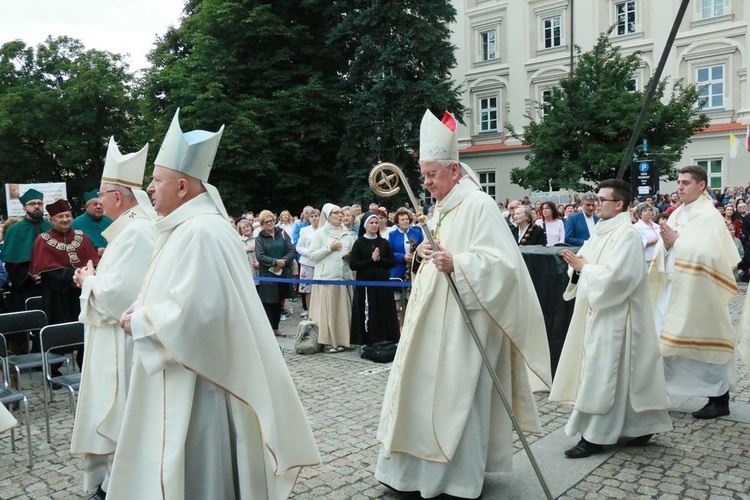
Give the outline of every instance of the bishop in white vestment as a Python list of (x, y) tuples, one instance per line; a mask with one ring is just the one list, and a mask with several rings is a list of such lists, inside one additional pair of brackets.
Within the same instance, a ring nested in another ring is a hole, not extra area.
[(132, 339), (119, 327), (119, 320), (125, 310), (136, 300), (154, 249), (158, 234), (153, 222), (139, 205), (134, 192), (141, 189), (147, 156), (148, 144), (138, 152), (122, 155), (111, 137), (104, 168), (100, 189), (97, 196), (107, 216), (114, 221), (102, 234), (108, 245), (96, 269), (89, 265), (76, 271), (73, 279), (81, 289), (81, 312), (79, 319), (85, 326), (85, 348), (80, 390), (71, 445), (71, 453), (83, 456), (83, 486), (85, 490), (100, 489), (99, 496), (107, 493), (109, 476), (122, 422), (132, 360)]
[(387, 385), (377, 436), (382, 445), (375, 476), (380, 481), (399, 491), (417, 491), (427, 499), (443, 494), (474, 499), (481, 494), (485, 472), (509, 471), (512, 464), (512, 425), (471, 336), (443, 272), (451, 273), (464, 303), (522, 429), (534, 432), (540, 430), (532, 388), (532, 379), (542, 387), (549, 388), (549, 351), (542, 313), (533, 285), (519, 250), (495, 202), (482, 191), (467, 168), (458, 162), (454, 117), (447, 113), (443, 123), (427, 111), (421, 125), (420, 162), (425, 186), (437, 200), (434, 233), (441, 248), (432, 250), (427, 243), (420, 246), (417, 254), (425, 260), (415, 278), (400, 340)]
[(628, 202), (632, 197), (630, 188), (624, 181), (610, 180), (601, 183), (597, 200), (600, 207), (600, 219), (591, 236), (576, 255), (566, 249), (562, 256), (570, 265), (571, 281), (563, 296), (567, 300), (575, 299), (575, 308), (553, 383), (550, 400), (573, 405), (573, 411), (565, 430), (568, 436), (581, 434), (581, 441), (565, 454), (570, 458), (582, 458), (601, 451), (604, 445), (615, 444), (621, 437), (638, 438), (634, 443), (645, 445), (653, 434), (672, 430), (672, 425), (668, 413), (670, 405), (664, 377), (663, 364), (655, 331), (645, 268), (645, 258), (639, 234), (630, 221)]
[(134, 339), (133, 368), (123, 424), (107, 493), (109, 499), (287, 499), (302, 467), (320, 463), (320, 457), (304, 411), (256, 291), (241, 240), (228, 221), (218, 190), (206, 182), (222, 132), (195, 131), (182, 134), (176, 114), (155, 162), (153, 180), (148, 189), (156, 212), (163, 216), (156, 224), (160, 236), (137, 302), (122, 316), (121, 325)]

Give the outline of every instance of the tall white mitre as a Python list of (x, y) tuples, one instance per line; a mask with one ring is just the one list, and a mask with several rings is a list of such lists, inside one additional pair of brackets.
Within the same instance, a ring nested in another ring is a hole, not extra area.
[(147, 144), (138, 152), (122, 155), (113, 137), (111, 137), (109, 143), (101, 181), (106, 183), (119, 185), (135, 189), (141, 189), (145, 170), (149, 145)]
[(420, 127), (420, 141), (419, 162), (428, 161), (445, 160), (458, 162), (465, 173), (479, 186), (479, 182), (477, 176), (469, 166), (459, 161), (459, 154), (457, 132), (457, 122), (453, 114), (445, 111), (442, 121), (433, 115), (428, 108), (424, 115)]
[(224, 125), (215, 133), (202, 130), (197, 130), (183, 133), (179, 123), (179, 109), (178, 107), (167, 132), (159, 152), (154, 162), (155, 166), (159, 166), (183, 173), (200, 180), (211, 198), (223, 216), (229, 218), (217, 189), (207, 182), (211, 171), (220, 140), (224, 129)]

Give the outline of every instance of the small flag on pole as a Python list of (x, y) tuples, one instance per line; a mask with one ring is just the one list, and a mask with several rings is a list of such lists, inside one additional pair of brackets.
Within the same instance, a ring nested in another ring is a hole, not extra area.
[(746, 135), (746, 143), (745, 145), (747, 150), (750, 152), (750, 125), (747, 126)]
[(739, 142), (736, 136), (732, 133), (730, 133), (729, 142), (729, 152), (730, 158), (736, 158), (738, 153)]

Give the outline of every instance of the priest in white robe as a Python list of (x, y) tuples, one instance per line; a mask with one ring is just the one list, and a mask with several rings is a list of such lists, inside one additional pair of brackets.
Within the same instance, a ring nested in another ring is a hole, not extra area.
[(583, 458), (602, 451), (604, 445), (614, 444), (622, 437), (630, 438), (629, 446), (646, 445), (654, 433), (671, 431), (672, 426), (668, 413), (669, 406), (662, 360), (654, 326), (648, 286), (645, 273), (645, 257), (639, 233), (632, 225), (627, 204), (632, 198), (631, 188), (625, 181), (611, 179), (600, 183), (596, 200), (600, 218), (591, 237), (575, 255), (567, 249), (561, 254), (570, 267), (571, 280), (564, 294), (565, 301), (575, 298), (575, 307), (550, 395), (550, 400), (573, 405), (573, 410), (565, 430), (567, 436), (582, 435), (579, 443), (564, 453), (568, 458)]
[(147, 157), (148, 144), (136, 153), (122, 155), (112, 137), (109, 144), (99, 191), (97, 195), (107, 217), (114, 221), (102, 234), (108, 244), (96, 270), (91, 263), (75, 272), (74, 280), (81, 289), (81, 312), (79, 319), (85, 326), (85, 347), (80, 391), (71, 444), (71, 453), (83, 456), (83, 486), (85, 490), (97, 489), (97, 495), (103, 498), (107, 493), (109, 476), (122, 422), (132, 360), (132, 339), (118, 325), (123, 313), (136, 299), (144, 279), (159, 234), (152, 220), (138, 203), (134, 191), (141, 190)]
[(420, 163), (425, 187), (437, 201), (433, 232), (441, 248), (432, 250), (426, 242), (417, 251), (423, 262), (415, 278), (396, 357), (387, 384), (377, 436), (382, 445), (375, 473), (377, 480), (398, 491), (417, 491), (426, 499), (445, 494), (463, 498), (476, 498), (481, 494), (485, 472), (510, 471), (512, 463), (512, 423), (485, 367), (443, 273), (451, 273), (464, 303), (522, 429), (532, 432), (541, 430), (532, 391), (532, 380), (548, 390), (550, 382), (549, 350), (541, 309), (523, 258), (496, 204), (480, 187), (467, 167), (459, 163), (454, 118), (447, 112), (442, 122), (427, 110), (421, 124)]
[(149, 188), (155, 210), (163, 217), (156, 222), (160, 236), (137, 302), (121, 317), (121, 326), (134, 337), (133, 368), (123, 424), (109, 484), (109, 499), (180, 499), (184, 498), (249, 499), (287, 499), (303, 466), (319, 464), (320, 457), (304, 411), (256, 291), (241, 240), (230, 224), (218, 191), (207, 181), (222, 132), (194, 131), (182, 134), (176, 113), (159, 152)]
[(729, 415), (729, 392), (736, 379), (735, 351), (736, 333), (731, 321), (728, 305), (739, 291), (733, 275), (733, 269), (741, 259), (722, 218), (705, 192), (708, 177), (704, 168), (697, 166), (688, 166), (681, 169), (678, 176), (678, 194), (682, 203), (662, 225), (661, 240), (657, 243), (649, 275), (657, 332), (659, 336), (669, 395), (708, 397), (707, 405), (692, 414), (695, 419), (708, 419)]

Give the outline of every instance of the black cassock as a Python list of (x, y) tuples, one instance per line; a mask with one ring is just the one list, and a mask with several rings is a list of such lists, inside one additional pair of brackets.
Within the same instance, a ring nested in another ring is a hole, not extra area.
[[(392, 287), (366, 287), (356, 286), (354, 292), (352, 310), (351, 335), (351, 344), (358, 345), (366, 345), (381, 341), (391, 341), (398, 342), (400, 334), (397, 314)], [(350, 268), (357, 273), (356, 281), (390, 281), (390, 270), (395, 264), (395, 258), (391, 247), (387, 240), (378, 235), (375, 239), (369, 239), (363, 236), (357, 239), (353, 245), (350, 256)], [(380, 248), (380, 258), (377, 262), (372, 260), (372, 254), (375, 248)]]

